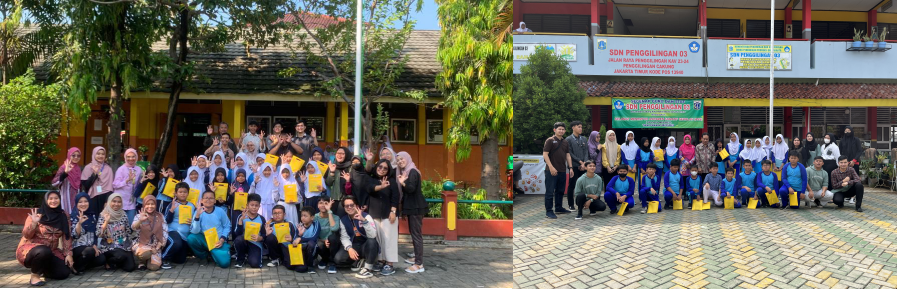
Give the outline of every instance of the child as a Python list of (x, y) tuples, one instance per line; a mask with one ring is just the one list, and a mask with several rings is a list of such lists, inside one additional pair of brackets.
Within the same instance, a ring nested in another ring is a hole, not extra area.
[(757, 190), (756, 197), (760, 199), (764, 207), (771, 207), (776, 208), (780, 207), (779, 203), (775, 204), (770, 204), (768, 199), (765, 194), (769, 192), (775, 192), (775, 188), (779, 187), (779, 183), (776, 174), (772, 173), (771, 169), (773, 165), (771, 161), (767, 159), (762, 161), (762, 172), (757, 175), (755, 182), (756, 182)]
[[(275, 184), (279, 190), (280, 193), (278, 197), (277, 204), (283, 205), (285, 209), (285, 220), (294, 224), (299, 224), (300, 217), (296, 205), (301, 203), (302, 197), (300, 193), (301, 189), (296, 180), (296, 179), (288, 162), (287, 164), (281, 165), (281, 172), (278, 179), (275, 180)], [(286, 186), (291, 185), (296, 187), (297, 202), (286, 202)]]
[(625, 143), (619, 147), (621, 147), (621, 165), (625, 164), (629, 167), (631, 171), (637, 174), (638, 170), (636, 161), (638, 153), (640, 148), (634, 139), (634, 133), (631, 131), (627, 131), (625, 141)]
[(813, 161), (813, 166), (806, 169), (808, 182), (807, 183), (808, 190), (807, 197), (805, 197), (805, 204), (810, 207), (814, 205), (821, 207), (831, 201), (833, 197), (833, 193), (828, 190), (829, 176), (823, 168), (824, 160), (822, 156), (816, 156)]
[(166, 206), (162, 211), (169, 231), (168, 238), (168, 242), (162, 258), (163, 260), (162, 269), (171, 269), (172, 267), (169, 262), (173, 262), (179, 264), (185, 264), (188, 247), (185, 242), (189, 236), (192, 222), (192, 218), (188, 218), (187, 223), (183, 224), (179, 222), (180, 206), (185, 205), (190, 207), (190, 212), (191, 216), (195, 213), (196, 209), (194, 205), (187, 201), (190, 186), (185, 183), (177, 183), (175, 191), (175, 199)]
[(273, 170), (273, 168), (270, 163), (263, 163), (260, 168), (260, 173), (256, 175), (256, 177), (249, 191), (250, 194), (254, 193), (258, 194), (261, 198), (260, 208), (262, 216), (269, 220), (274, 218), (270, 215), (275, 205), (276, 196), (279, 195), (280, 189), (275, 184), (275, 180)]
[[(158, 182), (157, 196), (158, 206), (163, 215), (165, 214), (164, 209), (168, 207), (172, 200), (172, 198), (163, 194), (164, 190), (169, 178), (172, 178), (176, 180), (180, 180), (179, 169), (176, 164), (170, 164), (167, 168), (160, 171), (161, 178)], [(188, 188), (189, 191), (189, 185)]]
[[(227, 198), (226, 205), (230, 213), (231, 219), (232, 224), (238, 222), (237, 218), (242, 214), (242, 210), (234, 210), (234, 205), (237, 192), (244, 193), (248, 193), (251, 189), (251, 183), (247, 180), (246, 175), (247, 174), (246, 170), (241, 169), (237, 169), (235, 173), (235, 179), (233, 183), (229, 185), (229, 193)], [(247, 197), (247, 203), (248, 201), (248, 196)]]
[[(208, 184), (212, 179), (210, 171), (208, 167), (209, 163), (208, 158), (204, 155), (200, 155), (193, 161), (193, 166), (197, 167), (199, 172), (201, 175), (201, 180), (203, 184)], [(200, 190), (203, 191), (204, 189)]]
[(703, 188), (703, 202), (707, 203), (712, 201), (716, 206), (723, 206), (722, 200), (720, 197), (722, 178), (718, 173), (718, 166), (709, 166), (710, 173), (705, 176), (702, 184)]
[(639, 196), (643, 209), (639, 212), (643, 214), (647, 212), (648, 202), (653, 201), (657, 201), (658, 212), (662, 211), (661, 205), (659, 204), (660, 196), (659, 198), (660, 186), (660, 177), (656, 175), (657, 167), (653, 162), (646, 165), (646, 174), (642, 176), (639, 188)]
[[(699, 199), (702, 181), (698, 174), (698, 170), (697, 166), (691, 166), (689, 169), (690, 175), (684, 179), (685, 187), (685, 192), (689, 197), (691, 201)], [(689, 202), (689, 209), (691, 209), (692, 202)]]
[[(218, 151), (213, 154), (212, 159), (212, 163), (209, 168), (209, 172), (217, 173), (217, 169), (220, 168), (225, 169), (225, 177), (227, 177), (227, 166), (225, 162), (224, 161), (225, 156), (223, 152), (219, 151)], [(210, 184), (216, 182), (221, 182), (217, 180), (214, 180), (209, 182)]]
[[(655, 136), (652, 140), (652, 144), (650, 149), (652, 153), (656, 153), (659, 150), (662, 157), (665, 154), (663, 150), (660, 146), (660, 138), (656, 137)], [(656, 171), (659, 172), (663, 172), (666, 163), (665, 162), (666, 158), (663, 159), (665, 160), (659, 160), (655, 158), (655, 159), (654, 163), (657, 168)]]
[(604, 195), (607, 204), (610, 208), (611, 214), (617, 214), (617, 206), (624, 202), (628, 203), (626, 210), (631, 209), (634, 204), (633, 196), (635, 187), (635, 183), (633, 179), (627, 176), (629, 170), (629, 166), (625, 164), (621, 164), (617, 169), (617, 176), (614, 176), (609, 182), (606, 187), (606, 191)]
[(748, 161), (742, 163), (743, 170), (738, 176), (736, 184), (736, 188), (739, 188), (738, 194), (740, 196), (741, 204), (747, 205), (749, 202), (749, 198), (758, 199), (756, 182), (757, 174), (756, 172), (753, 172), (753, 167), (752, 162)]
[[(227, 242), (227, 238), (231, 228), (231, 223), (224, 210), (215, 206), (215, 195), (213, 191), (206, 190), (202, 195), (201, 202), (201, 208), (197, 210), (192, 221), (190, 234), (187, 239), (187, 243), (191, 250), (198, 259), (208, 261), (209, 255), (220, 268), (228, 268), (231, 262), (230, 255), (230, 246)], [(204, 233), (211, 228), (216, 228), (218, 236), (218, 243), (212, 248), (208, 247)]]
[(319, 227), (314, 221), (313, 217), (314, 213), (311, 207), (306, 206), (301, 209), (301, 223), (297, 226), (299, 238), (292, 240), (292, 245), (296, 245), (301, 244), (303, 260), (304, 261), (302, 265), (291, 265), (288, 251), (286, 247), (284, 247), (283, 255), (284, 257), (284, 266), (289, 270), (293, 270), (300, 273), (303, 273), (307, 272), (312, 274), (316, 273), (312, 264), (316, 256), (317, 241), (319, 232)]
[(727, 197), (731, 196), (734, 197), (734, 208), (741, 208), (742, 203), (739, 196), (738, 189), (738, 181), (735, 177), (735, 171), (731, 167), (726, 169), (725, 177), (722, 181), (720, 188), (720, 193), (719, 198), (723, 200)]
[[(266, 221), (263, 216), (259, 215), (258, 211), (260, 207), (261, 197), (256, 194), (250, 194), (247, 198), (247, 202), (245, 210), (238, 216), (233, 235), (236, 254), (236, 262), (235, 267), (242, 268), (248, 259), (249, 268), (262, 268), (263, 245), (266, 235), (266, 230), (262, 230), (266, 225)], [(244, 240), (245, 226), (246, 222), (252, 222), (260, 224), (257, 234), (250, 235), (250, 240)]]
[(761, 139), (757, 138), (756, 140), (755, 138), (752, 156), (752, 164), (754, 167), (761, 166), (761, 164), (762, 160), (767, 158), (767, 156), (766, 152), (762, 147)]
[(681, 201), (683, 194), (683, 178), (679, 172), (680, 160), (678, 159), (674, 159), (669, 162), (669, 171), (663, 177), (665, 192), (664, 190), (665, 208), (672, 209), (674, 200)]
[(727, 149), (729, 154), (729, 159), (727, 162), (727, 167), (733, 168), (736, 172), (740, 170), (740, 166), (738, 164), (738, 160), (742, 150), (749, 147), (742, 146), (739, 140), (737, 133), (731, 131), (730, 136), (730, 141), (727, 145)]
[(637, 178), (641, 180), (641, 176), (646, 175), (646, 168), (647, 164), (654, 162), (654, 156), (653, 152), (650, 148), (650, 144), (648, 138), (644, 137), (641, 140), (640, 150), (637, 153), (636, 163), (638, 167), (637, 171)]
[(717, 139), (715, 142), (715, 149), (714, 153), (713, 160), (718, 168), (718, 170), (717, 171), (721, 173), (725, 171), (726, 167), (726, 163), (727, 159), (723, 159), (720, 154), (721, 151), (726, 149), (722, 139)]
[(576, 220), (581, 220), (583, 208), (588, 207), (590, 212), (590, 216), (596, 215), (598, 211), (605, 211), (606, 205), (600, 200), (600, 196), (604, 194), (605, 187), (602, 178), (596, 175), (597, 166), (598, 165), (591, 161), (586, 161), (585, 164), (587, 173), (576, 180), (574, 192), (576, 196), (576, 203), (578, 207), (578, 212)]
[(755, 166), (756, 156), (756, 152), (753, 146), (753, 141), (747, 138), (744, 142), (744, 149), (740, 151), (738, 156), (738, 160), (741, 164), (748, 162)]
[[(152, 184), (156, 189), (159, 185), (159, 179), (161, 175), (157, 166), (153, 165), (148, 165), (146, 172), (140, 181), (135, 187), (132, 196), (137, 202), (136, 211), (142, 211), (143, 198), (140, 197), (148, 184)], [(156, 196), (155, 191), (148, 193), (151, 195)], [(157, 199), (157, 205), (160, 205), (158, 201)], [(157, 208), (160, 212), (163, 210)]]
[[(255, 169), (257, 170), (261, 169), (261, 168), (265, 162), (266, 158), (266, 154), (262, 153), (255, 154), (256, 158), (256, 164)], [(267, 213), (263, 210), (264, 208), (263, 206), (262, 209), (262, 215), (263, 215)], [(259, 171), (255, 171), (254, 174), (259, 174)]]
[(322, 174), (322, 173), (317, 162), (310, 162), (306, 165), (306, 169), (305, 173), (301, 174), (301, 180), (303, 191), (301, 192), (304, 200), (303, 205), (311, 207), (316, 206), (318, 201), (320, 197), (324, 191), (323, 182), (318, 186), (314, 188), (309, 187), (309, 183), (308, 181), (312, 174)]
[[(281, 205), (275, 205), (273, 208), (271, 213), (272, 217), (271, 221), (264, 227), (266, 231), (265, 245), (268, 250), (270, 261), (267, 265), (269, 267), (278, 267), (281, 263), (289, 261), (287, 254), (288, 250), (287, 246), (294, 240), (298, 238), (298, 231), (294, 223), (286, 222), (284, 218), (285, 214), (285, 208)], [(289, 228), (289, 233), (284, 237), (284, 242), (278, 242), (278, 238), (275, 229), (275, 224), (286, 223)], [(288, 259), (283, 259), (285, 255)]]
[[(206, 186), (207, 182), (202, 182), (200, 174), (200, 169), (195, 166), (191, 166), (188, 170), (187, 175), (188, 175), (187, 179), (183, 180), (184, 183), (188, 184), (191, 190), (196, 190), (200, 192), (204, 192), (209, 188)], [(197, 202), (196, 206), (201, 206), (201, 196)]]
[(229, 182), (234, 182), (238, 170), (244, 170), (245, 175), (244, 176), (248, 183), (252, 183), (254, 181), (252, 171), (249, 164), (247, 154), (240, 152), (242, 153), (237, 154), (233, 161), (231, 163), (231, 168), (228, 174), (229, 178)]
[(675, 137), (671, 136), (668, 139), (668, 144), (665, 150), (665, 154), (664, 161), (665, 164), (664, 169), (664, 173), (671, 171), (670, 165), (672, 160), (679, 160), (679, 150), (675, 145), (675, 141), (676, 143)]
[[(218, 167), (215, 171), (215, 176), (212, 182), (208, 184), (209, 189), (214, 191), (218, 188), (214, 183), (221, 183), (225, 184), (225, 190), (229, 192), (229, 185), (227, 181), (227, 170), (223, 167)], [(224, 198), (219, 198), (216, 194), (216, 201), (215, 206), (224, 209), (227, 213), (227, 197), (225, 194)]]
[(334, 203), (329, 197), (323, 196), (318, 202), (318, 209), (319, 213), (314, 216), (314, 220), (318, 227), (319, 231), (317, 246), (317, 253), (321, 256), (321, 260), (318, 264), (319, 269), (327, 269), (328, 274), (336, 274), (335, 256), (338, 251), (340, 242), (340, 217), (335, 215), (331, 210)]
[(775, 138), (775, 144), (772, 146), (771, 151), (770, 159), (774, 161), (775, 166), (773, 170), (776, 171), (781, 171), (782, 168), (787, 159), (788, 146), (781, 134), (777, 134)]
[[(778, 191), (780, 196), (779, 197), (784, 204), (783, 208), (788, 207), (795, 209), (799, 209), (800, 200), (804, 199), (804, 194), (806, 193), (807, 183), (807, 179), (806, 168), (799, 161), (799, 150), (794, 150), (789, 153), (789, 164), (783, 165), (782, 178), (782, 184)], [(790, 203), (789, 194), (798, 194), (797, 203)]]

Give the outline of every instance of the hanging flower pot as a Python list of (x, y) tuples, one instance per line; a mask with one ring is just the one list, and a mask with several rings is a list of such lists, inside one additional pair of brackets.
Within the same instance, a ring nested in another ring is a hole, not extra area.
[(854, 48), (859, 48), (863, 47), (863, 42), (861, 41), (853, 41), (852, 46)]
[(876, 46), (874, 41), (868, 41), (866, 42), (865, 43), (865, 47), (868, 48), (875, 48)]
[(878, 43), (878, 48), (883, 49), (887, 48), (887, 43), (883, 41)]

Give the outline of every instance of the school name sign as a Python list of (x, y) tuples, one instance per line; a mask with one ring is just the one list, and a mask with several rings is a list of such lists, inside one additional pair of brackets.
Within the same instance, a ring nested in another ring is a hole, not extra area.
[(670, 128), (683, 129), (704, 128), (704, 99), (672, 99), (660, 98), (638, 99), (612, 98), (612, 115), (614, 128)]

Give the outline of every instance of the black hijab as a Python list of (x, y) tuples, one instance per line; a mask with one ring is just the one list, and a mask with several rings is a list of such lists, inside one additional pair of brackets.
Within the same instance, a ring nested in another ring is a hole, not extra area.
[(334, 157), (334, 161), (336, 165), (337, 170), (342, 171), (344, 172), (350, 168), (352, 163), (350, 156), (351, 155), (348, 148), (344, 147), (340, 147), (337, 149), (337, 153), (339, 150), (343, 150), (345, 156), (343, 162), (338, 162)]
[(177, 180), (181, 180), (179, 167), (175, 164), (171, 164), (167, 167), (172, 170), (173, 170), (174, 174), (173, 177), (171, 174), (169, 177)]
[[(40, 208), (36, 212), (42, 215), (39, 221), (40, 224), (58, 229), (58, 230), (62, 231), (67, 240), (71, 238), (71, 234), (68, 221), (69, 221), (68, 216), (61, 207), (61, 196), (58, 191), (51, 191), (46, 193)], [(60, 204), (55, 208), (50, 207), (48, 204), (48, 197), (53, 194), (60, 198)]]
[(650, 152), (651, 152), (650, 147), (650, 142), (648, 146), (643, 145), (645, 144), (644, 143), (649, 141), (650, 140), (646, 137), (642, 137), (640, 143), (639, 142), (639, 147), (642, 151), (647, 153)]
[(816, 142), (816, 137), (810, 132), (809, 131), (806, 135), (814, 137), (813, 138), (812, 142), (806, 139), (804, 141), (804, 146), (801, 151), (802, 159), (807, 160), (811, 159), (810, 158), (810, 152), (812, 152), (816, 150), (817, 143)]
[[(94, 208), (89, 206), (87, 210), (83, 214), (88, 217), (82, 224), (82, 232), (96, 232), (97, 227), (96, 222), (97, 221), (96, 214)], [(76, 225), (80, 218), (81, 212), (77, 207), (78, 202), (83, 198), (84, 198), (90, 201), (89, 195), (85, 192), (81, 192), (76, 195), (75, 199), (75, 203), (73, 206), (71, 218), (72, 225)]]
[(830, 137), (830, 142), (827, 144), (824, 143), (824, 141), (823, 139), (822, 149), (824, 149), (829, 146), (834, 145), (835, 145), (835, 138), (834, 134), (830, 133), (828, 133), (825, 135)]
[(132, 196), (136, 199), (140, 199), (140, 195), (141, 195), (148, 184), (152, 184), (154, 187), (158, 188), (158, 183), (161, 178), (160, 171), (157, 166), (153, 165), (149, 165), (146, 170), (147, 174), (143, 174), (147, 176), (150, 171), (154, 172), (154, 179), (149, 179), (145, 181), (138, 184), (132, 192)]
[(858, 159), (860, 154), (862, 153), (862, 145), (858, 139), (854, 135), (852, 127), (848, 125), (844, 128), (852, 130), (849, 134), (845, 132), (843, 137), (840, 143), (840, 150), (842, 155), (846, 155), (849, 159)]

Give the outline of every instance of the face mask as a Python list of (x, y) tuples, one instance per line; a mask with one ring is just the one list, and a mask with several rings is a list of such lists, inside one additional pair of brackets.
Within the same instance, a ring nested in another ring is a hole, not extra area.
[(621, 178), (626, 177), (627, 174), (623, 173), (618, 173), (619, 177)]
[(353, 167), (354, 170), (359, 171), (364, 170), (364, 166), (360, 163), (356, 164), (354, 164)]
[(691, 171), (691, 175), (693, 176), (697, 176), (698, 173), (695, 171)]
[(826, 139), (823, 141), (827, 144), (828, 144), (832, 141), (830, 139)]

